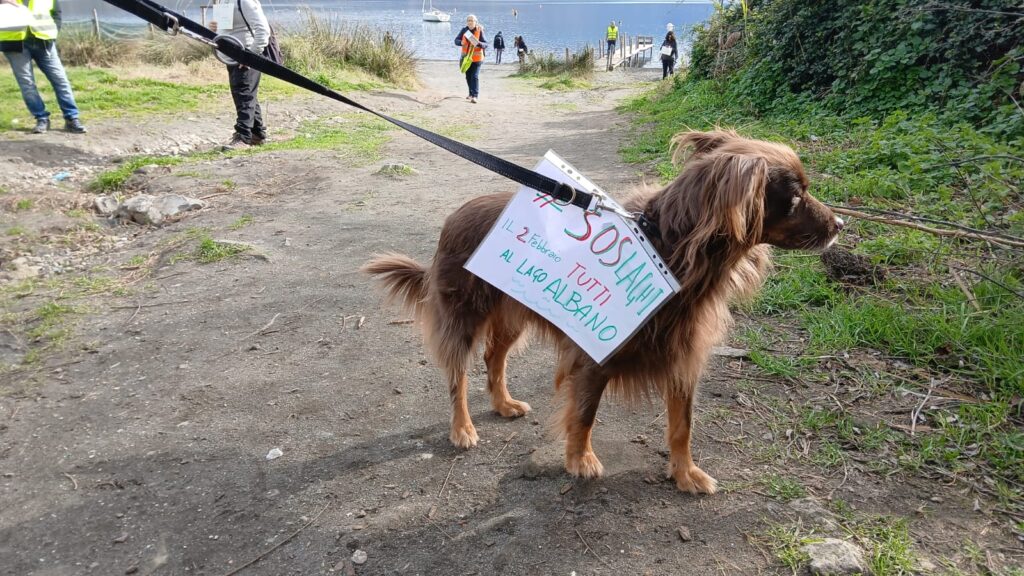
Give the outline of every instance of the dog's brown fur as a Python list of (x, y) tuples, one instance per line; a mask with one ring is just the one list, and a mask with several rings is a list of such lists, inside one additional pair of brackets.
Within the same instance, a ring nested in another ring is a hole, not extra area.
[(681, 133), (673, 141), (685, 169), (663, 190), (639, 193), (625, 203), (626, 209), (643, 212), (658, 225), (662, 237), (650, 239), (682, 286), (647, 323), (602, 366), (598, 364), (546, 320), (462, 268), (497, 220), (512, 194), (497, 194), (473, 199), (454, 212), (444, 224), (432, 266), (428, 269), (407, 257), (391, 253), (373, 258), (362, 270), (380, 279), (390, 295), (416, 311), (427, 343), (448, 378), (453, 411), (450, 440), (461, 448), (477, 445), (478, 437), (470, 418), (467, 401), (467, 368), (475, 345), (484, 339), (489, 391), (494, 410), (505, 417), (523, 416), (531, 407), (510, 397), (505, 381), (506, 356), (530, 327), (551, 339), (559, 352), (554, 384), (566, 400), (559, 419), (566, 438), (565, 466), (571, 474), (588, 478), (602, 475), (604, 469), (591, 448), (591, 433), (598, 405), (606, 388), (630, 398), (658, 392), (666, 403), (670, 452), (669, 474), (682, 491), (713, 493), (717, 482), (694, 464), (689, 448), (694, 392), (712, 346), (721, 340), (731, 322), (728, 303), (736, 297), (751, 295), (759, 288), (769, 266), (769, 244), (784, 248), (820, 249), (833, 242), (843, 224), (830, 210), (807, 193), (808, 180), (797, 156), (788, 146), (743, 138), (731, 131)]

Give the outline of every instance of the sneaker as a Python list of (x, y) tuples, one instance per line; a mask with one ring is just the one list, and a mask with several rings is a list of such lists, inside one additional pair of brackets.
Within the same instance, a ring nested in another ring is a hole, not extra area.
[(83, 134), (87, 132), (87, 130), (81, 122), (79, 118), (73, 118), (71, 119), (67, 119), (65, 123), (65, 130), (72, 133), (79, 134)]
[(477, 103), (477, 97), (471, 97), (470, 100), (471, 103)]
[(48, 131), (50, 126), (50, 122), (48, 118), (36, 119), (36, 124), (32, 131), (33, 134), (42, 134)]

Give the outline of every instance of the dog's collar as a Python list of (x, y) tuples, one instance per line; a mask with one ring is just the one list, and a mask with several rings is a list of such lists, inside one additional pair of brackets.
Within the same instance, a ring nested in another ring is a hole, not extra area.
[(660, 231), (656, 223), (652, 219), (647, 216), (646, 210), (644, 210), (635, 218), (638, 226), (650, 240), (660, 240), (661, 236)]

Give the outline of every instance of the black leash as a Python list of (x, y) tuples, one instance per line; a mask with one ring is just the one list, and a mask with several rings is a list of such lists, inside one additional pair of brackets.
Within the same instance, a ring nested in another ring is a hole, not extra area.
[[(229, 35), (219, 35), (198, 23), (152, 0), (104, 0), (108, 3), (129, 12), (171, 34), (178, 34), (182, 28), (193, 38), (216, 47), (222, 53), (240, 64), (369, 113), (404, 129), (452, 153), (525, 186), (549, 195), (560, 202), (577, 206), (586, 211), (594, 212), (614, 208), (601, 202), (601, 197), (581, 190), (462, 143), (372, 110), (323, 85), (251, 51), (246, 50), (239, 40)], [(647, 236), (659, 237), (657, 227), (642, 214), (634, 215), (616, 210), (620, 215), (634, 219)]]

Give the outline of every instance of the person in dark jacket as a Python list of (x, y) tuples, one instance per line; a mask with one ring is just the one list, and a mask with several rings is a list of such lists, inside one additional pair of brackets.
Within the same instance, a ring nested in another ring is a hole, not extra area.
[[(72, 88), (58, 54), (56, 42), (61, 24), (61, 10), (57, 0), (24, 0), (24, 4), (33, 13), (34, 24), (18, 29), (5, 29), (0, 32), (0, 49), (10, 64), (27, 108), (37, 121), (32, 133), (40, 134), (50, 130), (49, 112), (37, 89), (33, 69), (33, 61), (50, 82), (65, 120), (65, 129), (69, 132), (81, 134), (87, 131), (81, 123)], [(0, 0), (3, 4), (22, 5), (18, 0)]]
[(475, 15), (471, 14), (466, 18), (467, 25), (462, 28), (454, 40), (455, 45), (460, 47), (460, 60), (467, 57), (471, 57), (471, 63), (465, 74), (469, 92), (467, 99), (472, 103), (476, 103), (479, 96), (479, 71), (484, 59), (484, 51), (488, 45), (484, 33), (483, 27), (479, 25)]
[(501, 63), (502, 54), (505, 47), (505, 41), (500, 30), (495, 36), (492, 41), (492, 45), (495, 51), (496, 57), (496, 65)]
[(674, 73), (674, 68), (675, 62), (678, 56), (678, 50), (677, 41), (673, 31), (669, 30), (666, 35), (661, 48), (661, 58), (663, 70), (663, 80), (669, 75)]
[(526, 56), (528, 53), (528, 49), (526, 44), (522, 36), (517, 36), (514, 40), (514, 47), (517, 51), (517, 56), (519, 60), (520, 64), (524, 64), (526, 60)]

